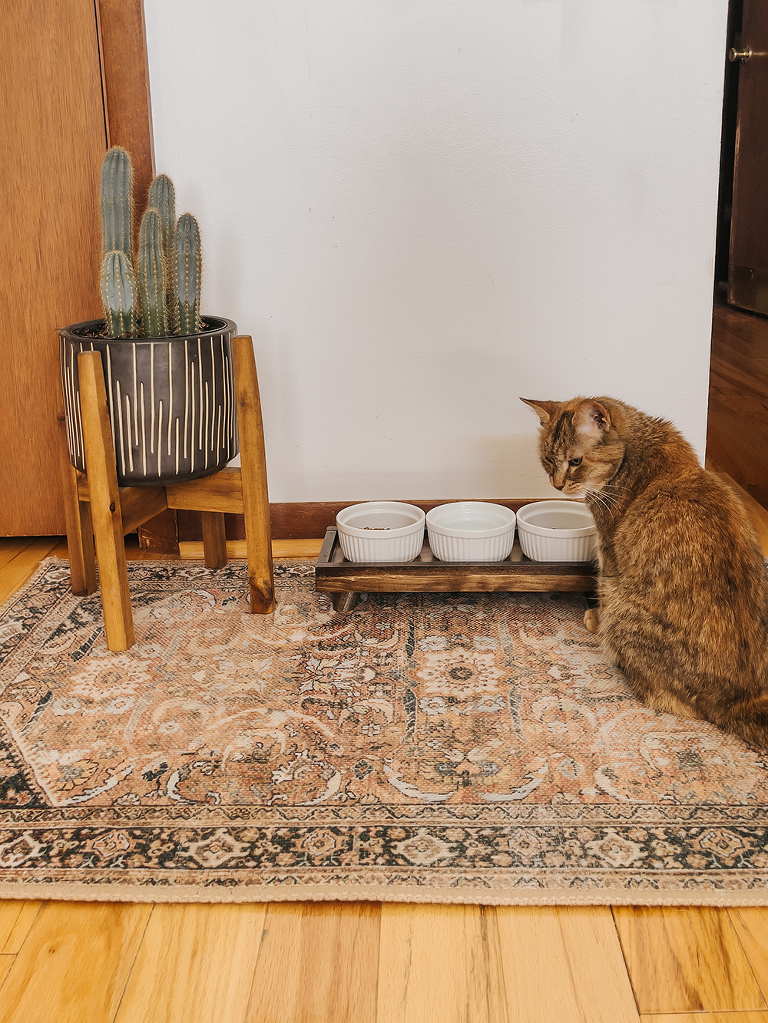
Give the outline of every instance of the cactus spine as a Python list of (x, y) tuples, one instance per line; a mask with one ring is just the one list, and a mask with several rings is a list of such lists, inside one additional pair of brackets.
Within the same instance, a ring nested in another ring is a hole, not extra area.
[(105, 313), (108, 336), (115, 338), (129, 338), (135, 336), (137, 325), (137, 290), (135, 277), (128, 257), (121, 251), (111, 251), (106, 254), (103, 264), (101, 283), (101, 293)]
[(133, 212), (132, 191), (133, 178), (130, 157), (127, 151), (119, 147), (113, 147), (107, 153), (102, 164), (100, 180), (100, 203), (102, 230), (102, 255), (115, 251), (121, 251), (130, 259), (132, 255), (132, 216)]
[(183, 335), (198, 332), (202, 327), (200, 315), (201, 255), (199, 229), (196, 219), (188, 212), (180, 217), (176, 226), (174, 259), (175, 321), (176, 332)]
[(138, 282), (143, 318), (143, 332), (146, 337), (164, 337), (168, 335), (166, 308), (166, 284), (165, 261), (162, 242), (161, 214), (155, 209), (148, 209), (141, 220), (138, 254)]

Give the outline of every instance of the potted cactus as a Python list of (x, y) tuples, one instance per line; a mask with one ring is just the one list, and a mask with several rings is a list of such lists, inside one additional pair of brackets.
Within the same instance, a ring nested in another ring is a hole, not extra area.
[(193, 215), (186, 213), (176, 220), (174, 186), (165, 174), (153, 179), (141, 223), (135, 257), (133, 243), (132, 171), (129, 153), (116, 146), (107, 152), (101, 168), (100, 195), (103, 253), (101, 284), (104, 318), (68, 326), (59, 331), (61, 369), (70, 457), (74, 466), (84, 472), (85, 464), (79, 405), (78, 354), (89, 349), (101, 352), (120, 486), (177, 482), (209, 475), (224, 467), (239, 451), (231, 344), (237, 328), (232, 320), (200, 314), (201, 256), (199, 227)]

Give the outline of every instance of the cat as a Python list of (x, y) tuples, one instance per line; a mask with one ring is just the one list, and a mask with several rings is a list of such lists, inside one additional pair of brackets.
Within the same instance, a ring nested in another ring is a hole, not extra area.
[(701, 467), (692, 447), (669, 422), (651, 417), (613, 398), (577, 398), (565, 402), (522, 400), (536, 411), (541, 424), (538, 453), (551, 482), (564, 496), (583, 499), (594, 516), (598, 534), (598, 611), (585, 614), (585, 625), (598, 633), (605, 653), (625, 674), (636, 696), (652, 709), (687, 717), (703, 718), (762, 750), (768, 748), (768, 579), (758, 540), (739, 499), (716, 475)]

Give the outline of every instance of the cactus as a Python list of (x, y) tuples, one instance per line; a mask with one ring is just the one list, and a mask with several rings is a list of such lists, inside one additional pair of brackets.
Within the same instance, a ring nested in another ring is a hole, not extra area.
[(163, 337), (168, 336), (166, 306), (166, 264), (161, 237), (162, 236), (161, 215), (157, 209), (148, 209), (141, 220), (137, 265), (137, 273), (143, 320), (143, 332), (146, 337)]
[(129, 153), (120, 147), (113, 147), (107, 153), (102, 164), (100, 180), (100, 201), (102, 232), (102, 256), (114, 251), (121, 251), (130, 259), (132, 255), (132, 216), (133, 212), (132, 191), (132, 168)]
[(135, 336), (137, 328), (138, 306), (136, 280), (129, 260), (123, 251), (111, 251), (106, 254), (103, 263), (101, 283), (101, 292), (105, 315), (108, 336), (115, 338), (129, 338)]
[(195, 333), (201, 329), (200, 309), (201, 257), (199, 229), (196, 219), (188, 212), (180, 217), (176, 226), (174, 252), (174, 320), (175, 332), (182, 335)]
[(113, 147), (107, 153), (102, 164), (100, 186), (103, 256), (101, 288), (106, 326), (105, 335), (115, 338), (136, 337), (139, 332), (139, 292), (141, 299), (143, 335), (149, 337), (166, 337), (172, 334), (193, 334), (203, 329), (200, 311), (201, 258), (199, 227), (192, 214), (185, 214), (175, 223), (175, 193), (172, 181), (165, 175), (156, 176), (149, 189), (149, 206), (141, 222), (138, 256), (138, 288), (132, 265), (132, 170), (129, 153), (120, 147)]
[(150, 186), (147, 205), (149, 209), (156, 209), (160, 215), (162, 238), (162, 246), (167, 257), (170, 253), (173, 242), (173, 234), (175, 227), (175, 192), (173, 183), (167, 175), (161, 174), (154, 178)]
[(175, 225), (176, 221), (175, 212), (175, 190), (172, 180), (166, 175), (162, 174), (155, 177), (152, 182), (148, 194), (148, 208), (157, 209), (160, 215), (162, 250), (167, 269), (165, 283), (166, 320), (168, 332), (173, 333), (173, 276), (171, 269)]

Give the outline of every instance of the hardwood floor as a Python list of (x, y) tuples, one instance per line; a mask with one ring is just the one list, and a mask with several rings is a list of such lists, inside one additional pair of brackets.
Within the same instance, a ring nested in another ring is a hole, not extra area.
[(707, 449), (708, 456), (764, 507), (768, 507), (768, 317), (748, 313), (717, 303), (714, 308), (713, 323)]
[[(279, 903), (242, 905), (169, 905), (0, 901), (0, 1019), (6, 1023), (333, 1023), (681, 1023), (768, 1023), (768, 909), (688, 908), (525, 908), (359, 903)], [(0, 540), (0, 594), (4, 597), (22, 585), (45, 555), (66, 556), (65, 545), (56, 538)], [(745, 496), (745, 501), (768, 555), (768, 512)], [(279, 556), (307, 556), (307, 546), (280, 544)], [(129, 559), (148, 556), (131, 547)]]

